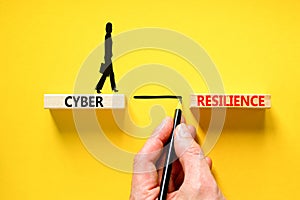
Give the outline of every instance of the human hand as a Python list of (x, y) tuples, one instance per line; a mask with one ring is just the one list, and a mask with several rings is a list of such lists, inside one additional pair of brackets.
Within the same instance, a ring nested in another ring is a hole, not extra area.
[[(183, 123), (178, 125), (175, 131), (174, 145), (176, 154), (180, 158), (173, 163), (173, 165), (169, 185), (169, 189), (167, 199), (171, 200), (176, 199), (207, 199), (211, 200), (220, 199), (225, 199), (220, 191), (214, 178), (210, 170), (212, 163), (208, 157), (205, 157), (200, 147), (194, 139), (196, 132), (194, 127)], [(130, 199), (133, 200), (152, 200), (157, 199), (160, 188), (159, 186), (162, 174), (162, 169), (157, 169), (157, 162), (158, 162), (163, 148), (171, 133), (173, 124), (173, 120), (168, 117), (161, 124), (153, 133), (151, 137), (147, 141), (142, 149), (136, 156), (134, 162), (134, 173), (132, 179), (132, 185)]]

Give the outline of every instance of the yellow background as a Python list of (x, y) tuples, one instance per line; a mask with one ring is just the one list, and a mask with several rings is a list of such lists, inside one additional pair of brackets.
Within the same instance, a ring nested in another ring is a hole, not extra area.
[[(81, 143), (75, 130), (71, 128), (59, 129), (49, 111), (43, 109), (43, 93), (72, 93), (74, 81), (82, 63), (93, 49), (103, 41), (105, 23), (110, 20), (114, 26), (113, 35), (139, 27), (161, 27), (175, 30), (192, 38), (206, 50), (217, 66), (222, 78), (227, 93), (270, 93), (272, 97), (272, 108), (266, 111), (260, 121), (245, 123), (240, 126), (226, 126), (214, 150), (209, 153), (213, 160), (213, 170), (223, 192), (228, 199), (300, 199), (299, 187), (300, 169), (299, 84), (300, 6), (299, 1), (293, 0), (279, 1), (275, 0), (253, 1), (155, 1), (39, 1), (35, 0), (23, 1), (6, 1), (0, 0), (0, 9), (1, 80), (0, 85), (1, 93), (0, 178), (0, 199), (128, 199), (130, 191), (131, 174), (115, 171), (101, 164), (88, 153)], [(117, 80), (123, 72), (116, 63), (115, 70)], [(197, 89), (197, 79), (191, 78), (191, 81)], [(142, 144), (130, 144), (137, 150)], [(66, 116), (66, 123), (70, 123), (70, 116)], [(104, 90), (109, 90), (107, 82)]]

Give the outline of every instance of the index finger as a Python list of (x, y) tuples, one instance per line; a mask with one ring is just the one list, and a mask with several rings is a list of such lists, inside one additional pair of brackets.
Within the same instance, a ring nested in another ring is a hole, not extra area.
[(173, 123), (171, 118), (167, 116), (163, 121), (156, 129), (140, 151), (135, 157), (134, 160), (134, 173), (140, 173), (151, 172), (155, 171), (156, 173), (156, 169), (155, 164), (158, 159), (159, 158), (165, 142), (167, 141), (169, 136), (171, 133)]
[(152, 135), (147, 141), (143, 147), (140, 151), (139, 154), (147, 154), (159, 151), (161, 150), (171, 134), (173, 123), (173, 121), (171, 117), (166, 117), (162, 122), (155, 130)]

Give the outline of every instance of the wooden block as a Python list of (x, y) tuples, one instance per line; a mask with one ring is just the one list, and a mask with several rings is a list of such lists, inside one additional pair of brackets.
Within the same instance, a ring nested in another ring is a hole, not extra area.
[(125, 108), (125, 95), (123, 94), (103, 94), (99, 95), (89, 94), (45, 94), (44, 97), (44, 108), (49, 109), (121, 109)]
[(193, 108), (213, 108), (217, 107), (222, 108), (222, 107), (231, 108), (270, 108), (271, 106), (271, 95), (267, 94), (192, 94), (190, 98), (190, 107)]

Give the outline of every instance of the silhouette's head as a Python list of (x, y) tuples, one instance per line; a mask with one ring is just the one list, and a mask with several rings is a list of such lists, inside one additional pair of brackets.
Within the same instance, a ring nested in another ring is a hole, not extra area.
[(111, 33), (112, 31), (112, 23), (108, 22), (106, 25), (106, 31), (107, 33)]

